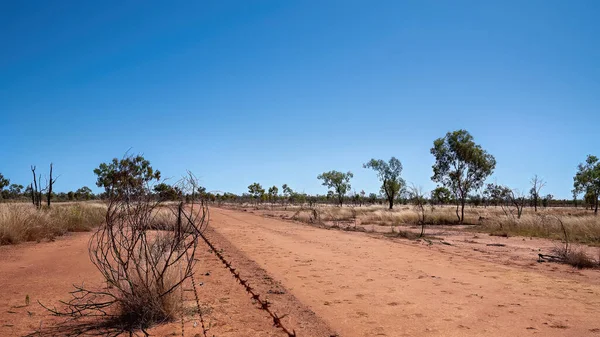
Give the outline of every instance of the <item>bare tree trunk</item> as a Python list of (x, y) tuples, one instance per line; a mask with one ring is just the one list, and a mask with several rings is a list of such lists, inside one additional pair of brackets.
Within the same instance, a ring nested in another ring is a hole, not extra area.
[(49, 180), (49, 184), (47, 194), (47, 206), (50, 207), (51, 205), (51, 200), (53, 183), (54, 183), (52, 176), (53, 169), (53, 165), (51, 162), (50, 167)]
[[(35, 207), (36, 204), (35, 199), (35, 192), (33, 188), (33, 183), (30, 184), (31, 194), (32, 203)], [(35, 178), (35, 175), (34, 176)]]
[(40, 199), (38, 189), (38, 185), (35, 172), (36, 168), (35, 166), (31, 166), (31, 168), (33, 176), (33, 182), (34, 190), (33, 188), (34, 200), (34, 204), (36, 207), (40, 207), (41, 200), (38, 199)]
[(457, 202), (456, 207), (456, 213), (459, 223), (461, 220), (461, 218), (459, 214), (459, 202)]
[(594, 214), (597, 215), (598, 213), (598, 209), (599, 203), (598, 196), (596, 196), (595, 205), (595, 209)]
[(461, 216), (460, 223), (463, 223), (464, 221), (464, 215), (465, 201), (466, 200), (462, 199), (461, 204)]

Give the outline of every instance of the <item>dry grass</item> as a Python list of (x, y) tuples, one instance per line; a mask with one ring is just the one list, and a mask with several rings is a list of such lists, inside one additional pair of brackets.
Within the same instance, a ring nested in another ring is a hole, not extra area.
[[(524, 209), (522, 217), (517, 219), (515, 210), (499, 207), (467, 207), (465, 209), (465, 219), (464, 224), (469, 230), (490, 233), (494, 235), (535, 237), (559, 240), (564, 238), (559, 223), (548, 215), (560, 217), (563, 222), (572, 242), (600, 246), (600, 216), (594, 216), (591, 211), (580, 208), (539, 208), (537, 212), (529, 208)], [(395, 205), (394, 210), (388, 210), (387, 207), (378, 205), (357, 207), (318, 206), (314, 209), (318, 212), (318, 222), (315, 218), (312, 209), (289, 205), (285, 208), (278, 206), (257, 207), (253, 205), (254, 209), (264, 208), (263, 211), (299, 221), (313, 224), (317, 222), (341, 227), (345, 225), (370, 226), (414, 226), (418, 224), (418, 214), (411, 205)], [(456, 207), (452, 206), (434, 207), (427, 206), (425, 213), (425, 225), (430, 226), (446, 225), (451, 226), (457, 225)], [(244, 208), (245, 206), (228, 205), (234, 208)], [(454, 227), (457, 229), (465, 227)]]
[(0, 204), (0, 245), (10, 244), (14, 244), (27, 241), (40, 241), (46, 239), (51, 240), (57, 236), (61, 236), (68, 232), (77, 232), (88, 231), (102, 223), (105, 218), (105, 208), (103, 204), (95, 203), (80, 203), (58, 204), (53, 205), (50, 209), (44, 208), (37, 210), (33, 205), (22, 203), (16, 203), (14, 204)]

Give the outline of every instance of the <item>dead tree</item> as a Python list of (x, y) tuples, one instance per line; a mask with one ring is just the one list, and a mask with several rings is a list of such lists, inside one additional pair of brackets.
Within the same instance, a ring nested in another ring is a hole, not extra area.
[(33, 183), (32, 187), (33, 187), (32, 193), (33, 199), (33, 203), (37, 208), (41, 208), (41, 198), (42, 194), (41, 189), (41, 174), (38, 179), (37, 177), (36, 179), (36, 166), (32, 165), (31, 169), (33, 176)]
[(51, 162), (50, 167), (49, 178), (47, 192), (47, 206), (50, 207), (51, 205), (51, 199), (52, 195), (53, 185), (56, 181), (58, 178), (58, 177), (53, 179), (53, 165)]
[(544, 180), (538, 177), (538, 175), (534, 175), (534, 177), (530, 180), (532, 186), (530, 192), (534, 206), (535, 213), (536, 211), (537, 213), (537, 208), (540, 192), (541, 190), (545, 185), (546, 184)]

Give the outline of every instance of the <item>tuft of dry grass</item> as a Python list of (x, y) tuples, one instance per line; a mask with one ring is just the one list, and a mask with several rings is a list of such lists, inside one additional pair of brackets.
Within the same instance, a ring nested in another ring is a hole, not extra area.
[(104, 205), (96, 203), (82, 203), (56, 204), (49, 208), (36, 209), (33, 205), (22, 203), (13, 203), (11, 204), (0, 204), (0, 245), (13, 244), (28, 241), (40, 241), (46, 239), (51, 240), (57, 236), (61, 236), (68, 232), (77, 232), (88, 231), (104, 222), (106, 211)]

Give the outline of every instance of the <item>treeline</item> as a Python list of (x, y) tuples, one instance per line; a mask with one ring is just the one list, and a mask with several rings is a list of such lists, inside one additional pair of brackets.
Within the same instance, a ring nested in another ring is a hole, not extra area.
[[(327, 195), (312, 195), (296, 192), (288, 184), (281, 185), (281, 193), (278, 186), (272, 186), (266, 189), (256, 182), (248, 186), (248, 192), (241, 194), (207, 192), (203, 186), (192, 192), (209, 202), (221, 202), (288, 204), (336, 204), (340, 205), (349, 204), (360, 206), (367, 204), (385, 204), (391, 209), (397, 204), (408, 204), (455, 205), (458, 222), (463, 222), (465, 206), (495, 206), (517, 208), (519, 217), (524, 207), (532, 207), (536, 211), (541, 207), (570, 206), (591, 208), (597, 215), (600, 192), (600, 160), (596, 156), (588, 155), (585, 162), (578, 165), (573, 181), (572, 200), (556, 200), (552, 194), (545, 193), (546, 182), (535, 174), (531, 179), (529, 189), (524, 191), (496, 183), (485, 183), (496, 167), (496, 159), (475, 142), (470, 133), (465, 130), (457, 130), (435, 140), (430, 152), (435, 158), (431, 180), (438, 185), (432, 192), (424, 193), (421, 187), (413, 184), (409, 186), (401, 176), (403, 166), (398, 158), (392, 157), (388, 161), (373, 159), (363, 164), (363, 168), (373, 170), (381, 183), (378, 193), (357, 192), (350, 186), (354, 173), (333, 170), (319, 174), (317, 178), (328, 190)], [(96, 185), (105, 189), (104, 193), (96, 195), (86, 186), (75, 191), (58, 193), (53, 192), (53, 186), (58, 178), (53, 178), (51, 163), (49, 174), (42, 185), (42, 175), (36, 175), (36, 167), (32, 166), (33, 181), (26, 187), (14, 184), (0, 174), (0, 196), (4, 199), (30, 199), (38, 208), (44, 199), (50, 207), (50, 200), (69, 201), (103, 199), (116, 192), (109, 188), (117, 183), (128, 184), (117, 172), (128, 172), (132, 174), (144, 173), (149, 181), (162, 181), (152, 186), (153, 197), (162, 200), (180, 200), (186, 196), (176, 182), (172, 184), (160, 180), (160, 171), (154, 170), (143, 156), (137, 155), (102, 163), (94, 171), (97, 177)]]

